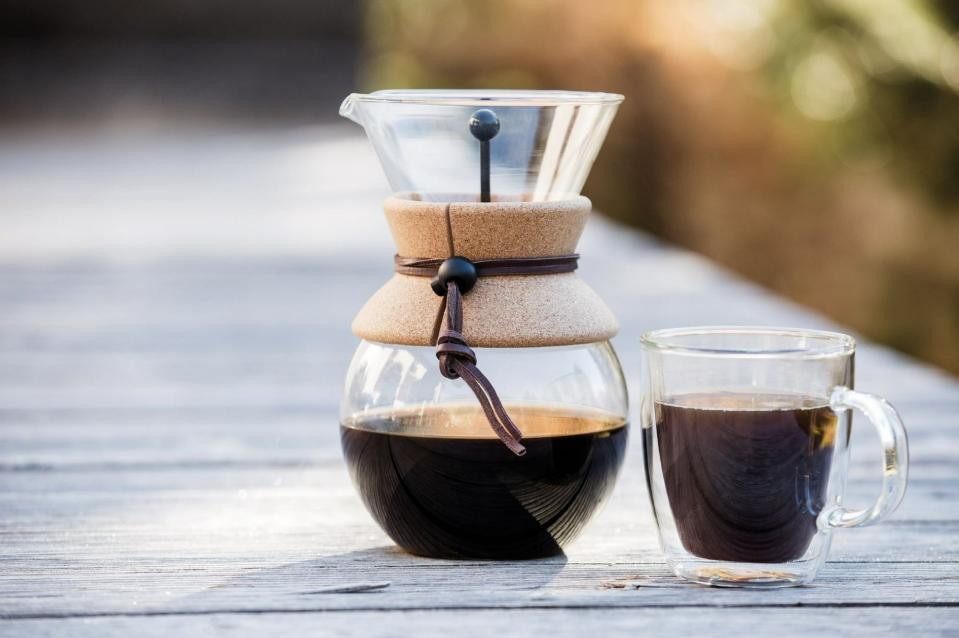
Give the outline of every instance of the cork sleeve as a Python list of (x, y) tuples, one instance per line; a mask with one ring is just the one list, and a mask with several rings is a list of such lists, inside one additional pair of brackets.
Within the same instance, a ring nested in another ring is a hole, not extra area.
[[(516, 257), (541, 257), (574, 253), (592, 206), (586, 197), (550, 202), (496, 201), (490, 203), (468, 202), (423, 202), (408, 194), (388, 197), (383, 207), (399, 254), (405, 257), (443, 258), (455, 255), (474, 260)], [(463, 297), (463, 333), (472, 347), (533, 347), (586, 343), (608, 339), (618, 332), (617, 321), (603, 301), (576, 273), (480, 277), (473, 289)], [(367, 340), (408, 345), (433, 345), (443, 302), (431, 289), (429, 278), (396, 274), (368, 300), (356, 317), (352, 326), (354, 334)]]

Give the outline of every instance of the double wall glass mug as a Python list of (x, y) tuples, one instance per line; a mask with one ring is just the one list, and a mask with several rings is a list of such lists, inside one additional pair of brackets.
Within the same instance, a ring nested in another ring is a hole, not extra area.
[[(895, 510), (904, 495), (907, 479), (908, 449), (904, 427), (894, 408), (882, 398), (853, 390), (855, 339), (843, 334), (809, 330), (733, 327), (704, 327), (653, 331), (643, 335), (646, 392), (641, 406), (645, 470), (660, 542), (670, 568), (680, 577), (703, 584), (719, 586), (778, 587), (810, 583), (827, 557), (832, 529), (872, 525)], [(882, 489), (877, 501), (868, 509), (854, 510), (842, 506), (848, 465), (851, 411), (860, 410), (878, 432), (882, 448)]]

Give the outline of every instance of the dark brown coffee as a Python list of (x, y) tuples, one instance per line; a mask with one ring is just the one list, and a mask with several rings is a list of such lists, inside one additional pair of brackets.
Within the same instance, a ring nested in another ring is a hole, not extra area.
[[(816, 518), (825, 503), (838, 416), (821, 400), (793, 396), (711, 395), (685, 395), (657, 405), (656, 433), (667, 495), (681, 542), (687, 551), (702, 559), (773, 564), (801, 558), (817, 531)], [(647, 452), (652, 441), (647, 439)]]
[(434, 557), (517, 559), (550, 556), (561, 552), (561, 546), (577, 534), (611, 490), (623, 459), (627, 440), (626, 421), (593, 413), (559, 412), (538, 408), (510, 406), (510, 412), (524, 433), (525, 456), (516, 456), (491, 434), (486, 418), (478, 408), (431, 410), (422, 414), (398, 415), (346, 422), (341, 427), (342, 446), (352, 477), (366, 506), (381, 527), (399, 545), (414, 554)]

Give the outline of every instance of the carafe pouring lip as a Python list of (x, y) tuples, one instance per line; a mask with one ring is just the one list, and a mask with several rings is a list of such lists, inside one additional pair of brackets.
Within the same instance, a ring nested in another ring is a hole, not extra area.
[(339, 115), (348, 119), (362, 126), (364, 125), (363, 119), (360, 116), (360, 101), (358, 98), (363, 94), (351, 93), (344, 99), (339, 108)]

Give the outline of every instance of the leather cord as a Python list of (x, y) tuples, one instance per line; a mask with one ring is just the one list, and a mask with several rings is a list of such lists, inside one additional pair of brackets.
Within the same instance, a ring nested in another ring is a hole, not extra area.
[[(463, 294), (456, 280), (445, 281), (445, 327), (439, 331), (435, 346), (441, 374), (448, 379), (462, 379), (470, 388), (478, 400), (493, 431), (504, 444), (515, 454), (521, 456), (527, 451), (520, 441), (524, 435), (510, 417), (491, 383), (476, 366), (477, 359), (474, 351), (468, 345), (462, 333), (463, 316), (462, 305)], [(577, 268), (578, 254), (560, 256), (479, 260), (473, 263), (477, 277), (513, 275), (538, 275), (571, 272)], [(397, 255), (394, 260), (396, 272), (407, 275), (427, 277), (435, 277), (445, 259), (409, 258)]]
[[(473, 261), (478, 276), (532, 275), (543, 274), (557, 274), (577, 270), (578, 254), (556, 256), (491, 259)], [(446, 260), (442, 258), (413, 258), (396, 255), (394, 259), (395, 271), (401, 274), (416, 276), (432, 277), (436, 275), (440, 265)]]

